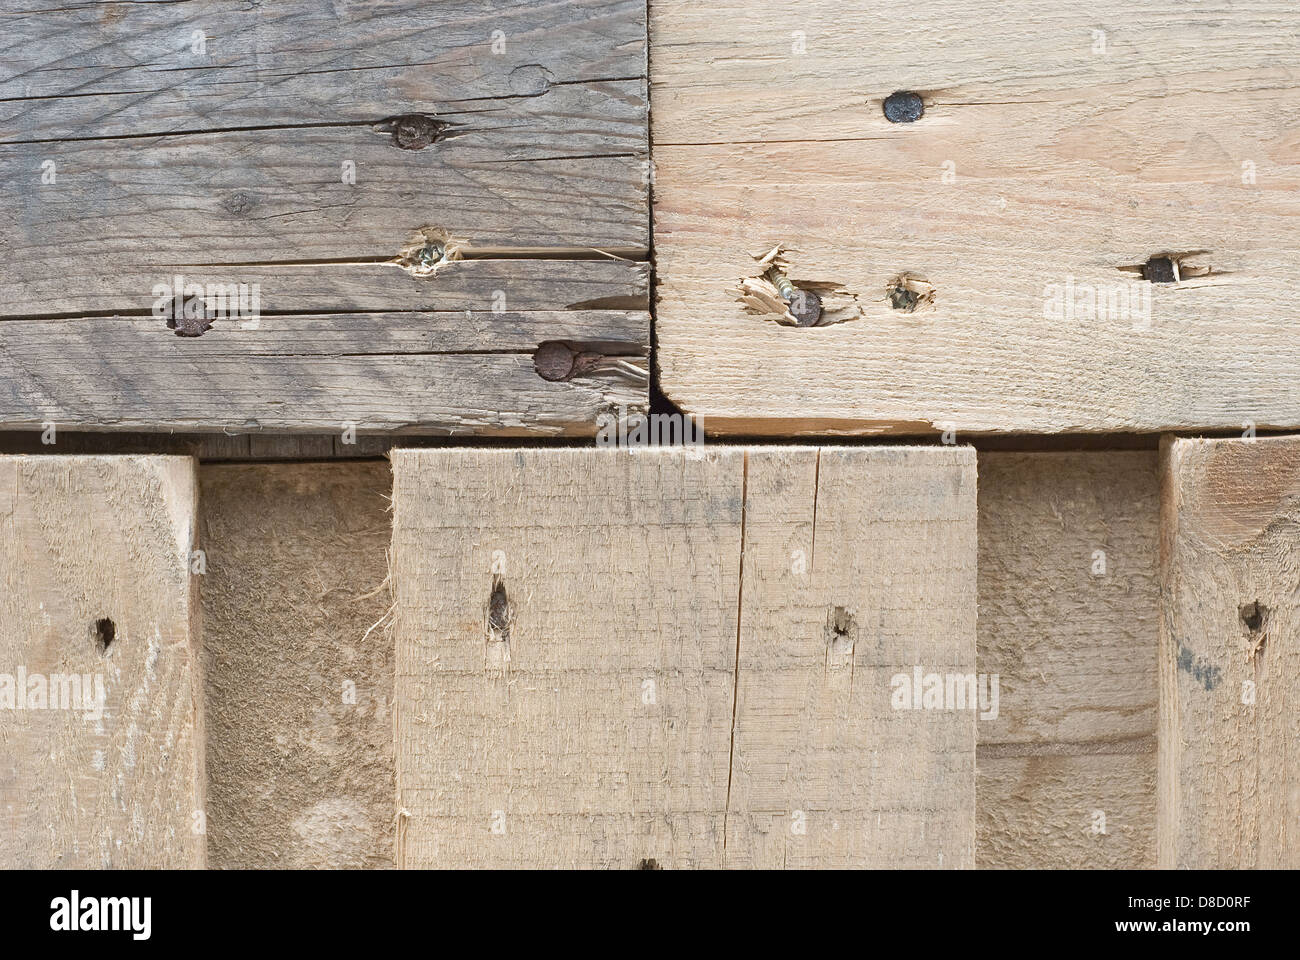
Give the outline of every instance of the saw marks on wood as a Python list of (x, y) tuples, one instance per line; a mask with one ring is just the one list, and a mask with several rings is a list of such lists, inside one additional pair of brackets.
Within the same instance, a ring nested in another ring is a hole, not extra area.
[(973, 449), (899, 448), (753, 449), (748, 456), (744, 557), (734, 753), (727, 824), (726, 865), (764, 868), (971, 867), (974, 863), (974, 774), (975, 710), (893, 709), (893, 679), (900, 675), (975, 674), (975, 459)]
[(157, 869), (196, 868), (205, 865), (202, 678), (191, 572), (196, 495), (195, 464), (188, 457), (0, 456), (0, 776), (0, 865), (6, 868)]
[[(373, 431), (458, 435), (594, 435), (601, 410), (645, 407), (648, 390), (647, 260), (649, 235), (645, 4), (628, 0), (509, 0), (488, 10), (473, 2), (322, 3), (298, 0), (238, 9), (217, 0), (181, 4), (116, 4), (9, 14), (0, 53), (0, 178), (11, 187), (0, 201), (0, 425), (114, 430)], [(533, 371), (532, 353), (553, 339), (628, 362), (560, 382), (546, 382)]]
[(983, 453), (979, 464), (979, 671), (999, 675), (1000, 702), (997, 718), (978, 723), (978, 866), (989, 868), (1142, 868), (1155, 863), (1156, 659), (1159, 607), (1157, 569), (1158, 483), (1155, 451), (1089, 451), (1074, 453)]
[[(1299, 13), (1285, 0), (1188, 5), (1168, 0), (1134, 8), (1120, 0), (1075, 7), (1031, 2), (834, 2), (710, 1), (651, 4), (658, 344), (663, 391), (687, 412), (703, 416), (714, 433), (1002, 431), (1143, 431), (1300, 425), (1300, 351), (1292, 291), (1300, 279), (1294, 234), (1300, 173), (1296, 119)], [(818, 292), (840, 287), (856, 300), (860, 318), (801, 330), (746, 311), (730, 291), (778, 243), (787, 244), (788, 279)], [(915, 91), (925, 111), (914, 123), (889, 122), (882, 104), (895, 91)], [(1173, 257), (1179, 282), (1146, 282), (1140, 267), (1172, 280)], [(928, 291), (920, 300), (898, 294), (899, 288)]]
[(1169, 440), (1162, 449), (1163, 489), (1161, 536), (1162, 615), (1160, 637), (1159, 865), (1184, 868), (1297, 868), (1300, 856), (1300, 648), (1300, 437), (1255, 440)]
[(209, 570), (202, 580), (208, 713), (209, 859), (216, 868), (380, 868), (393, 866), (394, 774), (392, 700), (392, 639), (378, 626), (391, 604), (385, 580), (391, 475), (387, 463), (205, 465), (201, 472), (203, 535)]
[(891, 676), (919, 664), (929, 672), (974, 669), (974, 453), (969, 450), (768, 450), (749, 451), (395, 450), (393, 578), (397, 648), (398, 862), (402, 866), (623, 867), (881, 865), (896, 857), (924, 866), (970, 866), (974, 841), (973, 712), (891, 709)]

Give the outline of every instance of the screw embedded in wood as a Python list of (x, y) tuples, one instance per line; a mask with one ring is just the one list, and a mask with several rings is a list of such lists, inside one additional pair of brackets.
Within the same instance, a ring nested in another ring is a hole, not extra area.
[(773, 266), (768, 272), (769, 278), (789, 307), (790, 312), (799, 326), (813, 326), (820, 320), (822, 310), (822, 300), (816, 292), (797, 288), (779, 268)]
[(576, 354), (566, 345), (557, 341), (549, 341), (541, 344), (534, 354), (534, 369), (542, 379), (552, 382), (562, 381), (568, 378), (573, 371)]
[(884, 100), (883, 109), (886, 118), (893, 123), (912, 123), (919, 119), (924, 114), (924, 105), (921, 97), (914, 92), (900, 91), (892, 94)]

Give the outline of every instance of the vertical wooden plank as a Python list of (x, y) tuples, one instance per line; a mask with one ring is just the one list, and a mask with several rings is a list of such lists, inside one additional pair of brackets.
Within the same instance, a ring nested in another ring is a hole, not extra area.
[(974, 672), (974, 454), (968, 450), (730, 449), (703, 451), (395, 450), (393, 577), (397, 642), (399, 863), (406, 866), (737, 866), (913, 864), (970, 866), (974, 840), (974, 714), (970, 711), (893, 711), (891, 677), (902, 672)]
[(380, 627), (390, 603), (385, 581), (391, 477), (387, 462), (205, 465), (201, 471), (203, 538), (209, 569), (202, 582), (208, 712), (209, 854), (213, 868), (377, 868), (393, 866), (394, 756), (392, 713), (393, 656), (390, 636)]
[(891, 682), (894, 676), (975, 674), (975, 456), (972, 448), (757, 449), (749, 453), (734, 759), (727, 820), (726, 864), (739, 867), (971, 867), (974, 859), (974, 709), (895, 709)]
[(479, 450), (394, 450), (393, 583), (396, 603), (399, 830), (398, 865), (412, 867), (636, 867), (644, 861), (679, 867), (719, 865), (732, 710), (743, 453), (733, 449), (688, 456), (655, 450), (634, 455), (606, 450)]
[(1160, 636), (1159, 864), (1167, 868), (1297, 868), (1300, 857), (1300, 647), (1300, 436), (1252, 440), (1166, 440), (1162, 447), (1162, 520), (1160, 549), (1163, 605)]
[(0, 456), (0, 867), (9, 868), (196, 868), (205, 865), (203, 738), (203, 719), (197, 628), (189, 568), (194, 529), (195, 466), (187, 457)]
[(1001, 868), (1141, 868), (1155, 864), (1156, 670), (1159, 595), (1157, 559), (1159, 504), (1156, 451), (1086, 451), (1050, 453), (983, 452), (979, 468), (979, 670), (999, 677), (1000, 703), (998, 717), (978, 723), (978, 866)]

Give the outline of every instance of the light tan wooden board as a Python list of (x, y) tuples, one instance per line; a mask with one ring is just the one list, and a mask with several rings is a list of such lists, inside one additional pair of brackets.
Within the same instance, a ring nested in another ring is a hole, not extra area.
[(967, 867), (974, 866), (974, 710), (893, 709), (891, 680), (897, 675), (975, 673), (975, 461), (973, 449), (896, 448), (752, 449), (748, 455), (743, 574), (734, 754), (725, 850), (726, 865), (768, 868)]
[(393, 655), (391, 639), (379, 625), (391, 602), (385, 586), (391, 475), (386, 461), (358, 463), (212, 465), (201, 468), (201, 531), (209, 569), (201, 582), (205, 634), (209, 793), (209, 860), (216, 868), (380, 868), (393, 866), (394, 746), (392, 713)]
[[(1292, 291), (1300, 277), (1294, 222), (1300, 211), (1300, 120), (1296, 115), (1300, 12), (1283, 0), (1133, 5), (1113, 0), (1081, 6), (1016, 2), (818, 2), (793, 6), (768, 0), (651, 3), (655, 242), (658, 271), (657, 337), (663, 390), (685, 410), (704, 416), (712, 430), (759, 432), (1110, 431), (1195, 427), (1288, 426), (1300, 423), (1300, 347)], [(754, 258), (778, 243), (789, 243), (793, 281), (840, 283), (863, 310), (860, 319), (814, 329), (785, 327), (746, 312), (726, 290), (754, 272)], [(1135, 284), (1151, 296), (1150, 309), (1053, 320), (1045, 310), (1053, 284), (1128, 285), (1128, 268), (1155, 256), (1198, 252), (1187, 260), (1214, 273), (1175, 284)], [(890, 307), (885, 288), (901, 272), (934, 286), (934, 303), (910, 313)], [(899, 90), (921, 93), (926, 114), (913, 124), (890, 124), (881, 111), (884, 98)]]
[(1194, 868), (1300, 867), (1300, 649), (1300, 437), (1255, 440), (1169, 440), (1162, 448), (1161, 578), (1163, 604), (1160, 639), (1159, 865)]
[(1155, 862), (1156, 660), (1159, 608), (1156, 543), (1160, 507), (1155, 451), (1087, 451), (1062, 453), (982, 453), (979, 465), (979, 671), (999, 676), (998, 714), (978, 723), (978, 866), (992, 868), (1149, 867)]
[[(0, 673), (8, 676), (0, 681), (0, 866), (7, 868), (197, 868), (205, 865), (203, 715), (198, 633), (190, 566), (195, 524), (195, 463), (184, 457), (0, 456)], [(26, 689), (14, 690), (20, 669), (27, 677)], [(23, 696), (26, 709), (17, 709), (16, 695)]]
[[(822, 450), (827, 502), (819, 505), (818, 450), (395, 451), (393, 578), (397, 646), (398, 860), (403, 866), (715, 866), (880, 863), (906, 841), (917, 864), (970, 865), (974, 839), (973, 715), (923, 711), (892, 715), (887, 667), (927, 657), (968, 670), (973, 662), (974, 463), (972, 450)], [(855, 654), (836, 646), (834, 671), (826, 623), (834, 605), (843, 605), (861, 625)], [(890, 577), (887, 562), (927, 577), (921, 590), (936, 603), (898, 611), (899, 590), (914, 596), (917, 584)], [(795, 583), (792, 551), (805, 549), (808, 564)], [(813, 548), (814, 519), (826, 529)]]

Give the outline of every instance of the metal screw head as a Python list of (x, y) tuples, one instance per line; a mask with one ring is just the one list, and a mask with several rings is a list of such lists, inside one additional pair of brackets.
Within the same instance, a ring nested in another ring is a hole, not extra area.
[(919, 119), (924, 114), (924, 105), (921, 97), (914, 92), (900, 91), (892, 94), (884, 100), (883, 109), (886, 118), (893, 123), (912, 123)]
[(535, 370), (542, 379), (552, 382), (564, 381), (570, 377), (574, 371), (576, 354), (566, 345), (557, 341), (548, 341), (541, 344), (535, 352), (533, 357)]
[(814, 291), (796, 288), (788, 302), (791, 315), (795, 318), (799, 326), (803, 327), (816, 325), (822, 315), (822, 302), (820, 296)]

